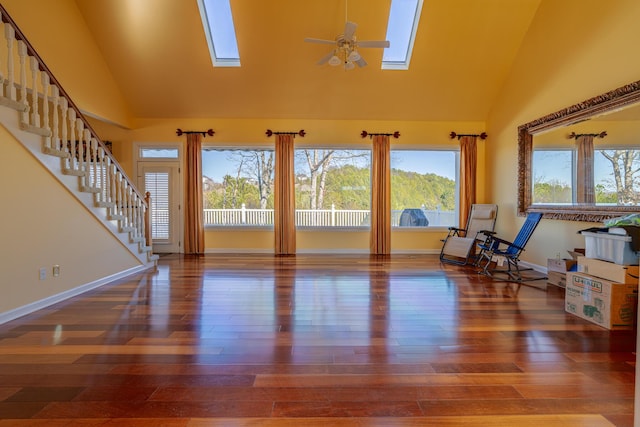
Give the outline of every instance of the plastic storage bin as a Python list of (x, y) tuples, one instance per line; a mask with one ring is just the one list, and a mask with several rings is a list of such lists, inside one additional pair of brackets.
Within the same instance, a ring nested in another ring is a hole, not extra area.
[(585, 238), (585, 256), (589, 258), (594, 258), (612, 262), (623, 265), (638, 265), (640, 253), (633, 251), (631, 247), (631, 237), (627, 235), (622, 235), (607, 233), (582, 231), (581, 233)]

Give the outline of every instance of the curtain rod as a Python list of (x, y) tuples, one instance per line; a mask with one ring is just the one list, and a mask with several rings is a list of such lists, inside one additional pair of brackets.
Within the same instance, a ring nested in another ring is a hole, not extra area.
[(393, 132), (395, 133), (369, 133), (365, 130), (363, 130), (360, 134), (362, 138), (364, 138), (368, 136), (371, 138), (374, 136), (392, 136), (396, 139), (400, 137), (400, 132), (398, 131)]
[(206, 131), (182, 131), (184, 130), (178, 128), (175, 133), (179, 136), (180, 136), (184, 134), (200, 134), (204, 137), (209, 136), (213, 136), (215, 132), (211, 129), (209, 129)]
[(576, 139), (583, 136), (587, 136), (603, 138), (608, 135), (606, 131), (603, 131), (599, 133), (583, 134), (576, 134), (575, 132), (571, 132), (568, 136), (569, 139)]
[(452, 131), (449, 136), (450, 136), (451, 139), (453, 139), (457, 137), (459, 139), (466, 136), (479, 137), (483, 140), (487, 138), (488, 136), (486, 132), (483, 132), (479, 134), (458, 134)]
[(295, 139), (295, 136), (299, 136), (303, 137), (307, 134), (306, 133), (303, 129), (297, 132), (275, 132), (269, 129), (268, 128), (266, 132), (265, 133), (267, 137), (270, 137), (275, 134), (276, 135), (293, 135)]

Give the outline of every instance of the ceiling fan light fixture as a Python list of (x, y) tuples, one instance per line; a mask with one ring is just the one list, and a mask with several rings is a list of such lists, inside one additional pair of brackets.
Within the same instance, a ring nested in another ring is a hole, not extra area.
[(360, 47), (367, 48), (384, 48), (389, 47), (389, 41), (385, 40), (373, 40), (357, 41), (355, 33), (358, 24), (347, 21), (345, 25), (344, 33), (340, 34), (333, 40), (309, 38), (305, 38), (305, 42), (334, 45), (333, 49), (330, 51), (317, 62), (318, 65), (323, 65), (327, 63), (332, 66), (337, 66), (342, 65), (345, 70), (350, 70), (356, 67), (365, 67), (367, 63), (357, 49)]
[(352, 62), (359, 61), (357, 60), (361, 59), (361, 55), (355, 50), (354, 50), (350, 52), (347, 59)]
[(340, 58), (336, 55), (335, 54), (329, 59), (328, 64), (332, 66), (337, 66), (341, 64), (342, 62)]

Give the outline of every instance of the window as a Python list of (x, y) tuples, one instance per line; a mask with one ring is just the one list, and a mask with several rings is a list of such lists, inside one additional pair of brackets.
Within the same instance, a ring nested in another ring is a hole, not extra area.
[(139, 159), (179, 159), (179, 148), (174, 148), (142, 147), (139, 150)]
[[(594, 188), (596, 204), (605, 205), (640, 205), (640, 191), (639, 187), (640, 169), (640, 149), (625, 147), (606, 147), (596, 145), (594, 152)], [(571, 204), (577, 202), (576, 191), (577, 185), (576, 181), (577, 159), (576, 151), (572, 149), (546, 149), (542, 150), (534, 150), (532, 161), (533, 187), (532, 196), (534, 204)]]
[(198, 4), (212, 61), (214, 66), (233, 67), (240, 67), (240, 59), (235, 32), (234, 23), (229, 0), (198, 0)]
[(457, 179), (459, 167), (459, 152), (450, 150), (391, 150), (391, 199), (392, 227), (458, 226), (458, 196)]
[(390, 10), (386, 36), (386, 40), (390, 40), (390, 47), (384, 50), (382, 62), (382, 69), (403, 70), (408, 70), (415, 38), (420, 18), (423, 0), (392, 0)]
[(533, 179), (532, 200), (533, 204), (571, 204), (575, 198), (574, 193), (575, 159), (576, 155), (574, 149), (545, 149), (543, 150), (534, 150), (532, 157), (532, 171)]
[(273, 187), (275, 160), (274, 150), (270, 149), (219, 149), (203, 148), (202, 155), (204, 222), (204, 226), (273, 226)]
[(640, 149), (625, 147), (600, 149), (596, 148), (594, 155), (594, 173), (596, 204), (622, 205), (640, 205)]
[(300, 227), (357, 227), (369, 225), (371, 191), (370, 178), (371, 150), (351, 150), (327, 148), (302, 148), (295, 151), (295, 176), (296, 225)]

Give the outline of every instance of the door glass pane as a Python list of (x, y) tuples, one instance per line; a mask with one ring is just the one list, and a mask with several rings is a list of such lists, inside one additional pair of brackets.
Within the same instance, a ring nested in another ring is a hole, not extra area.
[(169, 240), (169, 235), (170, 212), (169, 210), (169, 172), (145, 172), (145, 188), (151, 195), (151, 205), (152, 237), (153, 240)]

